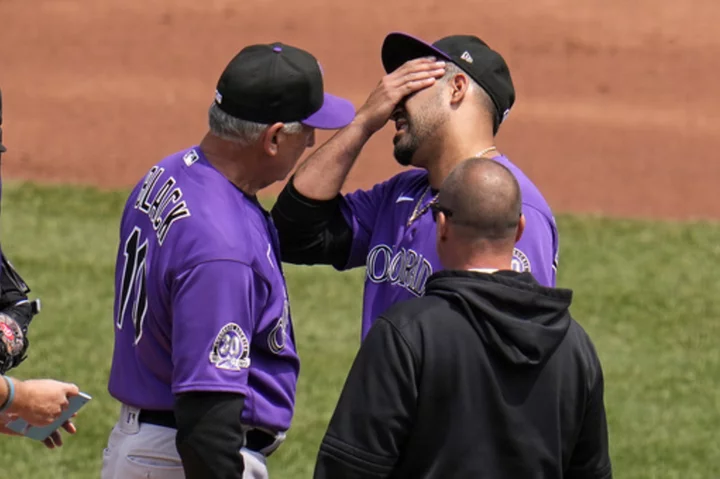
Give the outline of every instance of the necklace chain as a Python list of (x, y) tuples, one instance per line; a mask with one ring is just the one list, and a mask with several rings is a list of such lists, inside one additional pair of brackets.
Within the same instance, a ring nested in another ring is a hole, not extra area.
[[(410, 227), (412, 223), (424, 214), (437, 200), (439, 194), (437, 194), (425, 205), (421, 208), (422, 203), (426, 195), (431, 188), (429, 184), (420, 197), (418, 201), (415, 205), (414, 209), (407, 223), (407, 227)], [(477, 153), (475, 156), (479, 158), (492, 151), (496, 151), (497, 149), (494, 145)]]
[(426, 212), (430, 207), (437, 199), (437, 195), (421, 209), (420, 206), (427, 193), (431, 189), (430, 185), (428, 185), (422, 194), (420, 198), (416, 204), (412, 213), (407, 223), (407, 227), (411, 226), (412, 223)]

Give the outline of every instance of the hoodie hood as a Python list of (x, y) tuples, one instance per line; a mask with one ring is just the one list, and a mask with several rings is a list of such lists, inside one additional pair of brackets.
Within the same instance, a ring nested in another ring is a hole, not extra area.
[(566, 289), (541, 287), (530, 273), (519, 273), (512, 271), (501, 271), (491, 274), (468, 271), (453, 271), (445, 270), (434, 274), (427, 281), (425, 295), (442, 297), (466, 317), (485, 344), (513, 364), (535, 365), (543, 363), (555, 350), (564, 337), (571, 323), (569, 309), (572, 299), (572, 290)]

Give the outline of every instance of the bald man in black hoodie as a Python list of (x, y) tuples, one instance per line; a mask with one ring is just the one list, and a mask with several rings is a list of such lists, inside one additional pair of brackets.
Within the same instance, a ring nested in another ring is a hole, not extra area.
[(592, 342), (581, 326), (569, 314), (572, 290), (541, 287), (530, 274), (511, 271), (512, 250), (524, 229), (520, 188), (511, 172), (494, 160), (470, 159), (457, 166), (442, 185), (433, 212), (437, 225), (437, 251), (445, 269), (428, 278), (425, 296), (396, 304), (374, 323), (353, 364), (318, 454), (314, 479), (396, 478), (401, 479), (498, 478), (608, 479), (612, 477), (604, 402), (603, 372)]

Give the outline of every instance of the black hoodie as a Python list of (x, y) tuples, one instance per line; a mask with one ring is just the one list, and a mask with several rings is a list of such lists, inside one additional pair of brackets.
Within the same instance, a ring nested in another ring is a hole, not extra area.
[(601, 365), (590, 338), (569, 313), (572, 290), (541, 287), (530, 274), (501, 271), (494, 274), (462, 271), (441, 271), (428, 278), (425, 296), (394, 305), (375, 322), (356, 357), (320, 448), (314, 475), (316, 479), (384, 478), (423, 479), (478, 478), (508, 479), (553, 478), (611, 478)]

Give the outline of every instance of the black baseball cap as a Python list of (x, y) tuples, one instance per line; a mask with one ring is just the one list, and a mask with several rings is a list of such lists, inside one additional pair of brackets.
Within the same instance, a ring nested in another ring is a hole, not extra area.
[(485, 90), (492, 100), (497, 110), (497, 115), (495, 119), (495, 133), (515, 102), (515, 92), (508, 66), (501, 55), (476, 36), (468, 35), (455, 35), (444, 37), (431, 44), (425, 42), (413, 36), (400, 32), (394, 32), (387, 35), (382, 46), (382, 60), (385, 71), (390, 73), (408, 61), (417, 58), (431, 56), (454, 63), (466, 73)]
[(308, 126), (320, 129), (339, 129), (349, 124), (355, 115), (355, 108), (350, 101), (324, 92), (322, 69), (313, 55), (299, 48), (276, 42), (269, 44), (256, 44), (245, 47), (230, 61), (220, 76), (216, 89), (215, 102), (222, 111), (239, 119), (268, 124), (279, 122), (301, 122)]
[(2, 138), (2, 93), (0, 89), (0, 153), (6, 152), (7, 150), (1, 142)]

